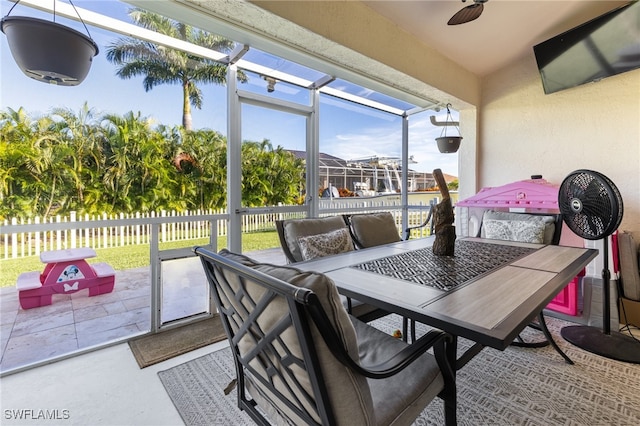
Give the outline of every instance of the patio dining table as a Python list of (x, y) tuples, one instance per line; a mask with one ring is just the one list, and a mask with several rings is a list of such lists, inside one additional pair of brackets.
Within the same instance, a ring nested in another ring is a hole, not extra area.
[(543, 309), (567, 283), (571, 281), (597, 254), (598, 250), (554, 245), (544, 245), (473, 238), (457, 239), (454, 256), (435, 256), (432, 251), (433, 237), (405, 241), (313, 260), (296, 264), (299, 269), (324, 273), (333, 279), (341, 294), (450, 333), (455, 337), (450, 356), (456, 357), (458, 336), (475, 342), (456, 362), (456, 369), (460, 369), (486, 346), (501, 350), (507, 348), (520, 333)]

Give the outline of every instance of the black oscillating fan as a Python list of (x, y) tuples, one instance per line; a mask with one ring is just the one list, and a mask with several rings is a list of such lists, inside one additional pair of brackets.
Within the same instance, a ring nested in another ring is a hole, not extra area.
[(603, 298), (603, 330), (590, 326), (569, 326), (562, 329), (561, 334), (564, 339), (585, 350), (609, 358), (625, 362), (640, 363), (640, 344), (633, 339), (618, 332), (610, 332), (610, 272), (608, 266), (608, 238), (618, 227), (623, 217), (623, 204), (621, 195), (612, 181), (602, 174), (591, 170), (576, 170), (567, 176), (560, 186), (558, 198), (559, 208), (564, 221), (571, 230), (580, 237), (590, 240), (606, 239), (603, 245), (603, 260), (604, 264), (602, 272)]

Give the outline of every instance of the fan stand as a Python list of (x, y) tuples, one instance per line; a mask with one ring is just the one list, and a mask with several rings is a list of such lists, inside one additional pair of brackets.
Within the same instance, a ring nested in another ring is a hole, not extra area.
[(640, 343), (630, 337), (618, 332), (611, 332), (610, 327), (610, 272), (608, 266), (608, 237), (604, 242), (604, 247), (603, 251), (604, 259), (604, 264), (602, 272), (603, 292), (603, 331), (595, 327), (582, 325), (578, 326), (568, 326), (561, 329), (561, 334), (564, 339), (576, 346), (587, 351), (610, 359), (637, 364), (640, 364)]

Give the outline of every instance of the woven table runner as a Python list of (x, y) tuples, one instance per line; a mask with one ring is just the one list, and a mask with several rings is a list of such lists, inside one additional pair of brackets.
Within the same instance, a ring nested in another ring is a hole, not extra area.
[(454, 256), (437, 256), (433, 254), (431, 247), (421, 249), (366, 262), (351, 267), (443, 290), (449, 290), (480, 275), (509, 263), (536, 250), (532, 248), (521, 247), (472, 241), (456, 240)]

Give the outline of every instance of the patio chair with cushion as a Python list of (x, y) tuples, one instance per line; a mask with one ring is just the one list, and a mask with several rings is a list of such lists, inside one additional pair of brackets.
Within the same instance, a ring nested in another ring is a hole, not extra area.
[(396, 224), (395, 219), (390, 212), (377, 212), (372, 213), (344, 215), (344, 220), (349, 226), (353, 240), (357, 248), (367, 248), (401, 241)]
[[(344, 215), (344, 220), (349, 226), (355, 246), (360, 249), (368, 248), (401, 241), (396, 224), (395, 219), (391, 212), (378, 212), (371, 213)], [(408, 338), (409, 328), (409, 320), (403, 317), (402, 335), (405, 340)], [(411, 321), (411, 330), (410, 330), (412, 341), (415, 341), (416, 335), (415, 323)], [(406, 234), (409, 235), (409, 229)]]
[[(354, 246), (347, 225), (341, 215), (321, 218), (290, 219), (276, 221), (276, 227), (283, 251), (289, 263), (294, 263), (320, 257), (328, 256), (354, 250)], [(387, 311), (375, 307), (347, 297), (341, 297), (349, 313), (355, 316), (362, 321), (369, 322), (388, 315)]]
[(438, 203), (437, 204), (437, 199), (433, 199), (429, 201), (429, 208), (428, 213), (426, 218), (423, 222), (418, 225), (406, 227), (404, 233), (404, 239), (409, 240), (411, 236), (411, 231), (420, 229), (429, 226), (429, 235), (433, 235), (435, 230), (434, 227), (433, 214), (435, 207)]
[[(325, 247), (324, 256), (340, 253), (354, 249), (352, 241), (345, 242), (343, 237), (346, 230), (348, 236), (348, 227), (344, 220), (341, 216), (328, 216), (330, 217), (280, 220), (276, 221), (276, 227), (283, 251), (289, 263), (294, 263), (311, 259), (316, 257), (320, 257), (320, 247)], [(325, 248), (333, 245), (334, 250), (330, 250)], [(331, 235), (326, 235), (330, 233), (334, 233)], [(301, 238), (303, 242), (301, 246)]]
[[(194, 248), (195, 252), (201, 259), (232, 350), (236, 369), (238, 406), (258, 424), (359, 425), (410, 425), (437, 395), (443, 400), (446, 424), (456, 424), (456, 395), (455, 376), (446, 345), (453, 338), (445, 333), (434, 329), (411, 345), (390, 336), (348, 315), (342, 304), (334, 282), (323, 274), (300, 271), (292, 267), (257, 264), (247, 257), (223, 250), (218, 255), (203, 248)], [(427, 352), (432, 347), (434, 356)]]
[[(483, 238), (542, 244), (558, 245), (560, 240), (562, 228), (562, 214), (504, 212), (488, 210), (483, 215), (479, 236)], [(558, 346), (547, 327), (543, 311), (537, 314), (538, 322), (529, 324), (529, 326), (542, 332), (547, 340), (536, 342), (526, 342), (519, 336), (511, 345), (515, 346), (534, 348), (541, 347), (551, 344), (554, 349), (570, 364), (575, 364)]]

